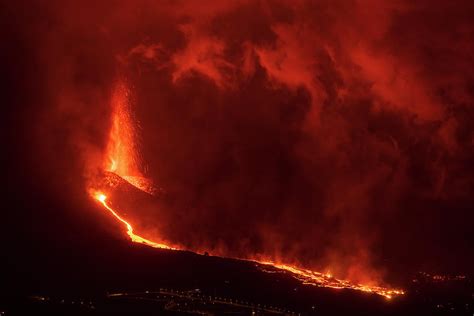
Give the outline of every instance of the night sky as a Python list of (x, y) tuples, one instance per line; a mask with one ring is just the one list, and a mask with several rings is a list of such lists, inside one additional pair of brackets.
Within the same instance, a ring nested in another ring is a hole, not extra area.
[(24, 284), (34, 283), (35, 262), (47, 262), (66, 270), (79, 256), (100, 261), (102, 251), (126, 243), (122, 229), (109, 219), (90, 197), (85, 186), (99, 167), (111, 126), (111, 100), (116, 83), (122, 80), (129, 88), (130, 105), (137, 130), (141, 171), (164, 191), (166, 206), (149, 201), (134, 208), (146, 209), (146, 215), (128, 210), (130, 218), (149, 231), (186, 248), (234, 257), (263, 256), (334, 274), (351, 280), (396, 283), (416, 272), (472, 274), (474, 263), (473, 209), (474, 203), (474, 5), (472, 1), (153, 1), (30, 1), (0, 4), (2, 79), (2, 164), (5, 172), (1, 221), (2, 261), (11, 284), (18, 274)]

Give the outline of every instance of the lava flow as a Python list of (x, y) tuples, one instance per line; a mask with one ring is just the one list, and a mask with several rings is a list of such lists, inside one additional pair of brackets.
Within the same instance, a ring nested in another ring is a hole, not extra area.
[[(129, 91), (123, 83), (119, 83), (112, 97), (112, 123), (104, 166), (105, 171), (112, 173), (131, 184), (138, 189), (149, 194), (153, 194), (154, 190), (150, 181), (142, 175), (139, 169), (138, 160), (137, 147), (135, 141), (135, 132), (133, 122), (131, 118), (128, 100)], [(354, 284), (346, 280), (340, 280), (329, 275), (285, 264), (248, 258), (232, 258), (235, 259), (253, 262), (264, 272), (273, 273), (277, 272), (286, 273), (305, 284), (309, 284), (314, 286), (341, 289), (350, 289), (377, 294), (389, 299), (396, 295), (401, 295), (405, 292), (400, 290), (368, 285)], [(132, 225), (119, 215), (107, 201), (107, 195), (100, 189), (91, 186), (88, 190), (94, 199), (98, 201), (116, 219), (126, 226), (128, 236), (129, 236), (132, 242), (141, 243), (151, 247), (164, 249), (193, 251), (189, 249), (184, 249), (153, 241), (135, 234)]]
[(126, 225), (127, 229), (127, 233), (133, 242), (142, 243), (155, 248), (168, 249), (176, 249), (167, 245), (155, 242), (144, 238), (138, 235), (134, 234), (132, 226), (120, 216), (107, 204), (106, 200), (107, 198), (105, 194), (99, 192), (95, 192), (94, 197), (108, 210), (109, 210), (112, 215), (121, 222)]
[(308, 284), (320, 287), (326, 287), (338, 289), (350, 289), (377, 294), (385, 297), (389, 299), (396, 295), (404, 295), (404, 290), (392, 289), (376, 286), (371, 286), (359, 284), (353, 284), (346, 280), (342, 280), (334, 278), (329, 274), (325, 274), (318, 272), (289, 265), (270, 262), (257, 261), (258, 263), (282, 270), (290, 273), (304, 284)]
[[(405, 294), (403, 290), (392, 289), (376, 286), (372, 286), (357, 284), (353, 284), (346, 280), (342, 280), (335, 278), (328, 274), (325, 274), (285, 264), (281, 264), (269, 261), (263, 261), (248, 259), (239, 259), (241, 260), (254, 262), (258, 264), (262, 271), (271, 273), (272, 271), (265, 269), (265, 267), (269, 267), (278, 271), (289, 273), (295, 278), (301, 281), (302, 283), (320, 287), (325, 287), (337, 289), (351, 289), (380, 295), (389, 299), (396, 295), (400, 295)], [(155, 242), (137, 235), (133, 231), (133, 227), (125, 220), (110, 206), (106, 202), (107, 196), (100, 192), (93, 193), (93, 197), (103, 205), (114, 217), (125, 225), (127, 229), (127, 232), (132, 242), (141, 243), (155, 248), (175, 250), (183, 250), (161, 243)]]

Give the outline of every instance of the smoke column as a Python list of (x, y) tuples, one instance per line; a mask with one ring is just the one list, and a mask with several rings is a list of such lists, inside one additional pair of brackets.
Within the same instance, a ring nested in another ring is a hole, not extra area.
[[(31, 107), (35, 117), (28, 120), (36, 154), (45, 165), (36, 172), (51, 183), (51, 190), (71, 193), (60, 196), (78, 196), (104, 170), (112, 171), (138, 186), (159, 188), (157, 197), (127, 209), (129, 218), (143, 228), (134, 233), (157, 237), (186, 248), (227, 256), (270, 260), (330, 273), (355, 282), (382, 284), (397, 270), (425, 267), (436, 269), (458, 268), (462, 257), (472, 246), (469, 222), (474, 175), (471, 163), (474, 157), (473, 110), (473, 5), (467, 1), (391, 1), (188, 1), (166, 2), (138, 1), (103, 1), (90, 6), (74, 1), (31, 2), (28, 6), (9, 4), (5, 11), (24, 16), (25, 24), (17, 29), (40, 71), (29, 89), (42, 107)], [(114, 165), (114, 161), (103, 159), (112, 151), (127, 158)], [(111, 137), (130, 140), (126, 148), (110, 141)], [(39, 12), (34, 18), (24, 12)], [(116, 114), (127, 107), (127, 115)]]

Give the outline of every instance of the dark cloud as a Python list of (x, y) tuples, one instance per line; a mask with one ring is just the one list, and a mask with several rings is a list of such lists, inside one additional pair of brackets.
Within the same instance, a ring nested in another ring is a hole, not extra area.
[[(474, 50), (473, 43), (472, 5), (468, 1), (451, 4), (441, 1), (396, 2), (366, 1), (189, 1), (182, 2), (118, 1), (78, 3), (72, 1), (8, 6), (25, 23), (10, 23), (17, 33), (15, 38), (23, 44), (14, 48), (19, 54), (25, 49), (36, 64), (22, 70), (39, 85), (29, 87), (27, 101), (35, 116), (27, 130), (45, 167), (39, 174), (57, 173), (56, 187), (66, 178), (74, 183), (69, 190), (78, 190), (99, 164), (110, 126), (110, 100), (117, 80), (125, 80), (130, 88), (134, 114), (140, 127), (143, 169), (174, 201), (169, 209), (156, 211), (156, 225), (168, 239), (196, 250), (207, 249), (230, 256), (262, 256), (319, 269), (329, 269), (340, 276), (361, 280), (382, 276), (385, 270), (410, 265), (416, 269), (424, 264), (433, 269), (458, 268), (455, 263), (473, 244), (468, 237), (473, 178), (472, 75)], [(153, 216), (147, 218), (147, 227), (154, 227)], [(27, 13), (36, 8), (36, 16)]]

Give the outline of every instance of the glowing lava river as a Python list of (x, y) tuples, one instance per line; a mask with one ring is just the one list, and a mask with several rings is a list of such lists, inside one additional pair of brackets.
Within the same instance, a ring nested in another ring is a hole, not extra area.
[[(143, 192), (153, 195), (153, 187), (140, 171), (135, 140), (136, 135), (132, 118), (130, 114), (129, 95), (128, 89), (123, 82), (119, 82), (112, 96), (112, 121), (103, 169), (107, 172), (116, 176), (132, 185)], [(305, 284), (309, 284), (314, 286), (338, 289), (350, 289), (380, 295), (388, 299), (398, 295), (403, 295), (405, 291), (378, 286), (355, 284), (349, 281), (337, 279), (330, 275), (277, 262), (256, 260), (251, 258), (231, 258), (255, 263), (264, 272), (273, 273), (277, 272), (286, 273)], [(109, 202), (106, 192), (91, 185), (86, 189), (94, 199), (118, 221), (124, 225), (127, 233), (132, 242), (140, 243), (155, 248), (182, 251), (191, 251), (188, 249), (183, 249), (150, 240), (136, 234), (131, 224), (120, 215)]]
[(171, 247), (164, 244), (157, 243), (144, 238), (133, 233), (133, 227), (113, 210), (107, 203), (106, 200), (107, 198), (105, 194), (98, 192), (93, 195), (106, 209), (110, 211), (113, 216), (121, 222), (126, 225), (127, 229), (127, 233), (133, 242), (142, 243), (155, 248), (178, 250), (175, 248)]
[[(269, 261), (259, 261), (251, 259), (232, 258), (236, 259), (254, 262), (264, 266), (270, 267), (289, 273), (295, 278), (299, 280), (304, 284), (308, 284), (320, 287), (326, 287), (338, 289), (350, 289), (377, 294), (385, 297), (389, 299), (396, 295), (400, 295), (405, 294), (403, 290), (390, 289), (382, 287), (357, 284), (353, 284), (349, 281), (337, 279), (328, 274), (321, 273), (284, 264), (280, 264)], [(186, 250), (184, 249), (180, 249), (156, 242), (147, 239), (135, 234), (133, 231), (133, 227), (125, 220), (108, 204), (106, 195), (100, 192), (95, 192), (92, 196), (119, 221), (123, 223), (127, 229), (127, 233), (132, 242), (141, 243), (151, 247), (163, 249), (178, 250)], [(273, 272), (263, 269), (264, 272)]]

